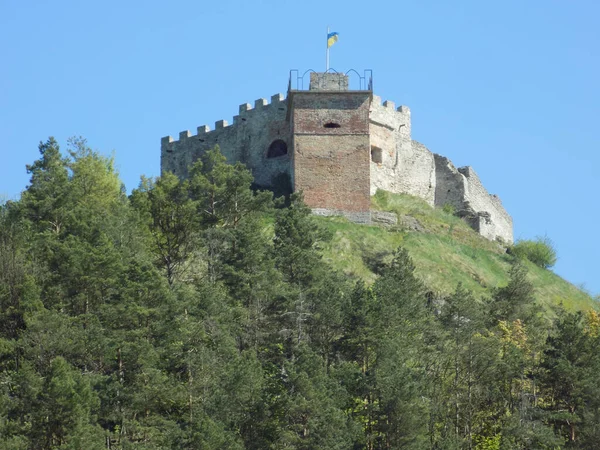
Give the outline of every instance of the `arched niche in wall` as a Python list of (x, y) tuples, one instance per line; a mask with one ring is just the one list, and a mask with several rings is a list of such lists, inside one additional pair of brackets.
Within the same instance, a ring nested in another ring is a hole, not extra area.
[(270, 145), (267, 152), (267, 158), (275, 158), (287, 155), (288, 149), (286, 142), (280, 139), (275, 139)]

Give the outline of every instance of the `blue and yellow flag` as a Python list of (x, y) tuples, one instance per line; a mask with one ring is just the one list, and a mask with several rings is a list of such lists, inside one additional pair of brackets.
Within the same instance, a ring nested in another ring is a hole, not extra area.
[(338, 41), (338, 33), (336, 32), (332, 32), (327, 35), (327, 48), (331, 47), (334, 43)]

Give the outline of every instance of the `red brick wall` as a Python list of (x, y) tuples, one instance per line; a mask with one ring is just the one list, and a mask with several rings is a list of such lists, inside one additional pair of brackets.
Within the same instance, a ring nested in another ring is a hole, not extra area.
[[(370, 211), (370, 158), (369, 117), (370, 94), (366, 92), (313, 93), (309, 92), (294, 93), (291, 108), (293, 131), (294, 189), (303, 191), (306, 204), (313, 208), (323, 208), (353, 212)], [(325, 128), (324, 125), (331, 122), (339, 124), (340, 128)]]

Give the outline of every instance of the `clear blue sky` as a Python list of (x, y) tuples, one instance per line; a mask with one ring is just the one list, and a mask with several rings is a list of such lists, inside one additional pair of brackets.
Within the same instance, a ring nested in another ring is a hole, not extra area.
[(596, 0), (509, 0), (493, 2), (479, 0), (335, 1), (236, 0), (232, 1), (105, 1), (100, 2), (4, 0), (0, 1), (0, 197), (16, 198), (29, 182), (24, 166), (38, 158), (37, 144), (53, 134), (64, 147), (69, 136), (83, 135), (92, 147), (107, 155), (114, 151), (118, 168), (128, 191), (137, 186), (140, 175), (159, 175), (160, 138), (222, 119), (231, 120), (239, 104), (286, 91), (289, 68), (323, 70), (326, 26), (339, 33), (340, 39), (331, 50), (331, 66), (339, 70), (373, 68), (375, 92), (382, 97), (412, 108), (413, 138), (451, 159), (457, 166), (472, 165), (489, 191), (498, 194), (514, 220), (515, 238), (530, 238), (547, 234), (554, 242), (560, 257), (554, 271), (575, 284), (582, 284), (594, 294), (600, 293), (598, 225), (600, 221), (598, 175), (600, 164), (600, 3)]

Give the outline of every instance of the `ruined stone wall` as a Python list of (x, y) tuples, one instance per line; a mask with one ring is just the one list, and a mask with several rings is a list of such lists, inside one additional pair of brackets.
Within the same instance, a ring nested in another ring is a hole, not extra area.
[[(182, 177), (187, 177), (188, 167), (205, 152), (218, 144), (229, 163), (242, 162), (252, 171), (256, 184), (266, 187), (271, 186), (273, 179), (282, 173), (290, 175), (291, 165), (291, 142), (290, 125), (286, 118), (287, 110), (287, 102), (280, 93), (271, 97), (271, 104), (265, 99), (256, 100), (253, 107), (249, 104), (240, 105), (239, 114), (234, 117), (231, 126), (225, 120), (216, 121), (214, 131), (205, 125), (198, 127), (196, 135), (192, 135), (188, 130), (179, 133), (179, 140), (175, 141), (170, 135), (161, 139), (161, 171), (170, 171)], [(268, 147), (277, 139), (284, 141), (289, 149), (287, 155), (267, 159)]]
[(483, 236), (492, 240), (500, 238), (507, 243), (513, 243), (513, 224), (512, 219), (503, 206), (498, 196), (489, 194), (482, 184), (472, 167), (455, 168), (448, 158), (435, 154), (437, 180), (435, 206), (451, 205), (456, 209), (456, 213), (465, 218), (470, 225)]
[(381, 162), (372, 157), (370, 166), (371, 178), (371, 195), (375, 193), (377, 189), (381, 189), (396, 193), (405, 193), (423, 198), (431, 205), (434, 205), (435, 185), (435, 166), (433, 154), (421, 144), (411, 140), (411, 113), (409, 107), (401, 106), (396, 109), (393, 102), (386, 101), (382, 104), (379, 96), (373, 96), (370, 113), (371, 153), (376, 152), (381, 148)]
[(401, 112), (396, 110), (393, 102), (385, 101), (382, 105), (380, 96), (374, 95), (371, 103), (369, 120), (370, 132), (370, 162), (371, 195), (375, 194), (377, 188), (392, 192), (400, 192), (399, 167), (399, 156), (402, 152), (403, 143), (407, 138), (410, 143), (410, 115), (407, 123), (406, 118)]
[(416, 141), (412, 141), (409, 149), (402, 154), (400, 158), (400, 172), (401, 188), (403, 192), (420, 197), (433, 206), (435, 202), (436, 177), (435, 170), (435, 161), (432, 152), (428, 150), (425, 146)]
[(303, 190), (305, 202), (318, 213), (340, 212), (359, 222), (369, 222), (370, 215), (369, 151), (370, 147), (369, 130), (369, 114), (370, 92), (353, 92), (335, 93), (327, 91), (306, 91), (294, 93), (290, 106), (292, 118), (294, 147), (293, 170), (294, 191)]
[(512, 219), (503, 206), (500, 199), (497, 195), (489, 194), (482, 184), (478, 176), (472, 167), (468, 166), (457, 169), (466, 178), (468, 188), (466, 200), (475, 211), (479, 212), (479, 231), (481, 235), (490, 239), (500, 238), (507, 243), (513, 243), (513, 224)]
[(443, 207), (446, 205), (450, 205), (457, 211), (464, 209), (464, 203), (467, 190), (466, 178), (460, 174), (449, 159), (438, 154), (435, 154), (436, 175), (435, 206)]

